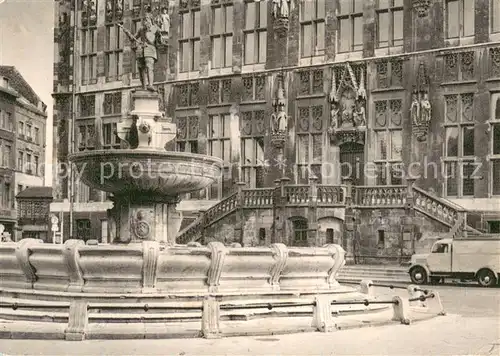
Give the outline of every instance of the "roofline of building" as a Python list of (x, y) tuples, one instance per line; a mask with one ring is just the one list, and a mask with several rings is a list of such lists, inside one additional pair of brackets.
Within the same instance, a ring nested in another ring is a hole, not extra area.
[(31, 85), (28, 83), (24, 77), (18, 70), (15, 66), (11, 65), (1, 65), (0, 67), (3, 67), (12, 69), (17, 76), (19, 76), (19, 77), (29, 89), (33, 95), (43, 106), (47, 107), (47, 106), (42, 100), (39, 95), (35, 92)]
[(48, 115), (47, 113), (42, 111), (38, 108), (33, 105), (34, 104), (24, 102), (20, 100), (20, 97), (18, 97), (16, 101), (17, 104), (30, 111), (41, 116), (45, 119), (47, 119)]
[(18, 98), (21, 96), (14, 90), (10, 88), (6, 88), (0, 85), (0, 91), (4, 93), (12, 96), (17, 99)]

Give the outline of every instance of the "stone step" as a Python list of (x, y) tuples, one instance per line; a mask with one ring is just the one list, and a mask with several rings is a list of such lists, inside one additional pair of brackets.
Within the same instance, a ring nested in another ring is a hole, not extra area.
[[(191, 302), (139, 303), (89, 303), (89, 322), (107, 323), (160, 322), (194, 321), (200, 320), (202, 303), (198, 301)], [(0, 318), (5, 320), (48, 321), (63, 323), (68, 322), (69, 303), (65, 302), (61, 303), (52, 301), (18, 299), (14, 298), (3, 298), (1, 303), (10, 304), (16, 304), (16, 309), (9, 306), (0, 307)], [(248, 320), (265, 317), (286, 317), (312, 315), (313, 305), (295, 307), (291, 306), (277, 307), (270, 309), (266, 307), (250, 309), (241, 308), (249, 305), (264, 304), (263, 300), (234, 300), (223, 303), (226, 309), (221, 309), (221, 320)], [(335, 308), (337, 314), (347, 314), (368, 313), (384, 309), (386, 306), (378, 304), (372, 304), (367, 307), (361, 304), (348, 305), (343, 303)], [(365, 295), (355, 292), (342, 293), (331, 298), (339, 301), (365, 300)], [(273, 305), (285, 303), (299, 303), (312, 302), (313, 298), (287, 298), (285, 299), (272, 301)], [(194, 310), (185, 308), (199, 308)], [(145, 311), (144, 305), (148, 305)]]
[[(172, 322), (166, 323), (89, 323), (85, 332), (85, 339), (153, 339), (186, 338), (201, 337), (201, 322), (197, 321)], [(262, 319), (226, 321), (222, 321), (220, 326), (222, 336), (242, 336), (275, 335), (290, 333), (315, 331), (311, 326), (312, 316), (305, 317), (283, 318), (274, 317)], [(0, 339), (64, 339), (65, 323), (41, 322), (34, 323), (29, 321), (0, 321)], [(392, 320), (393, 313), (392, 308), (387, 308), (380, 311), (366, 314), (356, 314), (333, 318), (334, 329), (341, 330), (356, 328), (369, 327), (401, 323)], [(412, 312), (412, 321), (418, 321), (428, 319), (435, 316), (428, 313)]]

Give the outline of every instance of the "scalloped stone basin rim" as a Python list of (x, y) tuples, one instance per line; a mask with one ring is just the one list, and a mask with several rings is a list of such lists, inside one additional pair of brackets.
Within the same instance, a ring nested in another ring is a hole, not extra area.
[(69, 156), (69, 160), (77, 166), (77, 174), (84, 183), (94, 188), (111, 193), (148, 192), (170, 196), (202, 189), (217, 181), (222, 171), (223, 161), (215, 157), (198, 154), (180, 152), (137, 149), (122, 149), (118, 150), (102, 150), (78, 152)]

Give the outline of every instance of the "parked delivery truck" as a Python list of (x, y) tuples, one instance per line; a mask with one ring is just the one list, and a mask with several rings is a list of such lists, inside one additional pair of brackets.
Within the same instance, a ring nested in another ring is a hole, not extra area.
[(499, 281), (500, 271), (500, 235), (495, 236), (487, 235), (488, 236), (460, 239), (441, 239), (434, 243), (429, 254), (416, 254), (411, 257), (411, 264), (409, 271), (412, 282), (416, 284), (433, 283), (437, 283), (443, 281), (447, 278), (459, 279), (463, 281), (467, 281), (476, 280), (481, 286), (488, 287), (493, 286)]

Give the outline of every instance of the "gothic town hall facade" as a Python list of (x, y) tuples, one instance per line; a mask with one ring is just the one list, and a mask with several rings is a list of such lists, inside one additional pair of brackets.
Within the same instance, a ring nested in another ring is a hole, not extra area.
[[(65, 163), (70, 152), (95, 149), (94, 122), (98, 116), (103, 122), (104, 149), (121, 149), (114, 132), (117, 122), (130, 111), (130, 92), (140, 84), (133, 46), (118, 25), (135, 33), (148, 6), (156, 13), (166, 7), (171, 21), (168, 46), (159, 50), (154, 79), (165, 115), (177, 124), (177, 138), (168, 149), (218, 156), (225, 162), (224, 176), (210, 188), (184, 197), (179, 206), (185, 217), (177, 241), (205, 243), (214, 240), (251, 246), (280, 242), (296, 246), (341, 243), (350, 255), (367, 259), (400, 258), (427, 246), (437, 238), (500, 232), (500, 2), (493, 0), (289, 0), (273, 1), (231, 0), (83, 0), (79, 1), (59, 0), (55, 2), (54, 125), (56, 141), (54, 162)], [(51, 209), (63, 218), (63, 236), (109, 242), (106, 212), (111, 206), (105, 193), (93, 191), (67, 174), (63, 165), (55, 175), (55, 200)]]

